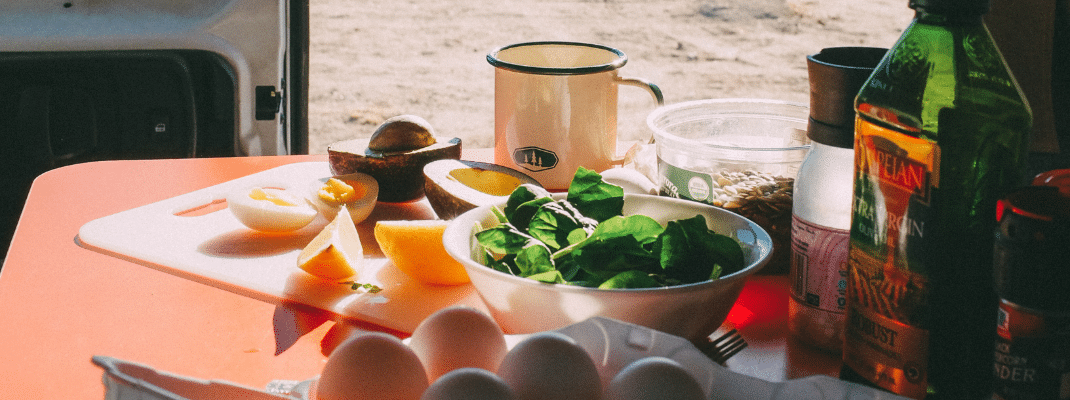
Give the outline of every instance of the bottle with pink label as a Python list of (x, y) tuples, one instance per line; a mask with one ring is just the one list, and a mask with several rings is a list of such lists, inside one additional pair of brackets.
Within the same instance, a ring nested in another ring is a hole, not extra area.
[(846, 284), (846, 266), (848, 253), (853, 181), (854, 97), (885, 53), (887, 49), (863, 47), (824, 48), (820, 53), (807, 57), (810, 86), (810, 115), (807, 133), (812, 141), (811, 148), (801, 166), (794, 188), (793, 215), (791, 235), (792, 251), (790, 275), (789, 331), (798, 341), (838, 354), (842, 346)]

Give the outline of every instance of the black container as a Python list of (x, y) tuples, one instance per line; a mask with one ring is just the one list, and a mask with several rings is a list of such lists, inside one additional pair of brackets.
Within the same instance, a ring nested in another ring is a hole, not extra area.
[(998, 226), (995, 233), (994, 269), (995, 287), (1000, 299), (994, 354), (993, 399), (1035, 399), (1060, 398), (1064, 377), (1070, 374), (1070, 271), (1070, 195), (1053, 186), (1030, 186), (1015, 192), (999, 201), (997, 208)]

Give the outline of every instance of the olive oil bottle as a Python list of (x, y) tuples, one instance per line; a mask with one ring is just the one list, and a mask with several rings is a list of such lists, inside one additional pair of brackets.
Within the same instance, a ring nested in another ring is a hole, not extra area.
[(992, 259), (994, 218), (997, 200), (1024, 183), (1032, 118), (1028, 104), (982, 20), (989, 7), (988, 0), (910, 0), (916, 17), (877, 67), (856, 98), (854, 193), (847, 280), (848, 287), (842, 379), (866, 383), (912, 398), (982, 398), (990, 392), (993, 335), (990, 328), (995, 322), (997, 298), (993, 288)]

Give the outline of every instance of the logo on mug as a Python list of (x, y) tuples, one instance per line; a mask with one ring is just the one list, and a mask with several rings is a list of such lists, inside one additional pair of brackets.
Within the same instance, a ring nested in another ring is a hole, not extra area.
[(552, 151), (536, 147), (525, 147), (515, 149), (512, 154), (513, 160), (516, 164), (521, 166), (530, 171), (537, 172), (554, 168), (559, 161), (557, 155)]

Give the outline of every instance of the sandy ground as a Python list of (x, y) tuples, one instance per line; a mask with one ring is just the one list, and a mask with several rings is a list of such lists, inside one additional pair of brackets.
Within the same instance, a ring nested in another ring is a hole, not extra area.
[[(647, 78), (662, 88), (667, 104), (695, 99), (741, 97), (766, 98), (809, 103), (805, 56), (828, 46), (891, 46), (914, 16), (904, 0), (474, 0), (311, 0), (310, 153), (323, 154), (334, 141), (369, 136), (384, 119), (403, 113), (425, 117), (441, 136), (461, 137), (466, 148), (493, 147), (493, 69), (485, 59), (492, 49), (511, 43), (546, 40), (585, 41), (622, 49), (630, 58), (621, 75)], [(618, 133), (624, 141), (648, 137), (644, 118), (655, 107), (652, 98), (640, 88), (622, 87)]]

